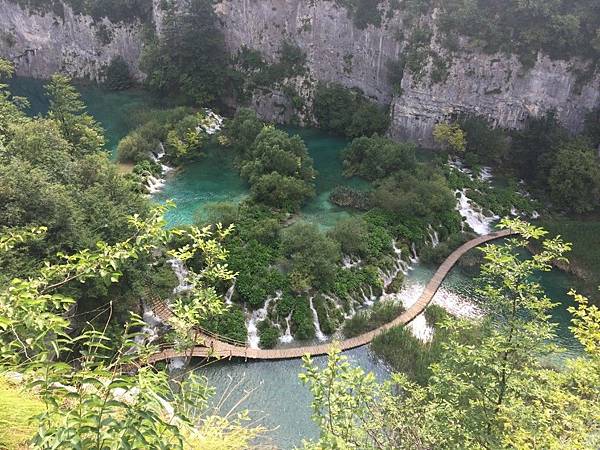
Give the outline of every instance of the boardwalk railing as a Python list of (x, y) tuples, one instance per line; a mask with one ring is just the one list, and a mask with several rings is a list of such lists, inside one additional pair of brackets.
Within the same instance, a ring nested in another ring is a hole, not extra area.
[[(236, 357), (261, 360), (292, 359), (300, 358), (306, 355), (314, 356), (328, 354), (331, 343), (310, 346), (280, 349), (263, 349), (249, 348), (246, 343), (242, 343), (215, 334), (199, 328), (198, 331), (201, 344), (190, 351), (179, 352), (171, 348), (162, 350), (158, 353), (150, 357), (149, 363), (153, 363), (167, 359), (186, 356), (206, 358), (214, 357), (227, 358)], [(394, 320), (374, 330), (338, 343), (342, 350), (347, 350), (363, 346), (371, 342), (374, 338), (393, 327), (408, 324), (424, 311), (432, 300), (445, 278), (461, 257), (470, 250), (485, 243), (515, 234), (512, 230), (503, 230), (476, 238), (464, 244), (453, 252), (441, 265), (426, 286), (424, 291), (415, 303)], [(155, 312), (159, 318), (165, 320), (174, 315), (168, 306), (161, 302), (155, 302)]]

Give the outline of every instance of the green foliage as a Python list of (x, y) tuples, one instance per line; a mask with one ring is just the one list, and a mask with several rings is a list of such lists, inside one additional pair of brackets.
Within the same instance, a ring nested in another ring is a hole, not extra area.
[(225, 135), (227, 142), (241, 158), (246, 158), (250, 153), (251, 147), (258, 136), (265, 126), (263, 122), (258, 119), (256, 115), (252, 110), (246, 108), (242, 108), (237, 111), (235, 117), (231, 120), (226, 122), (223, 134)]
[(331, 238), (339, 243), (343, 254), (355, 256), (362, 258), (366, 257), (369, 252), (368, 242), (369, 238), (369, 231), (368, 224), (360, 217), (350, 217), (352, 218), (343, 219), (337, 222), (333, 228), (327, 233)]
[(416, 164), (415, 152), (416, 148), (412, 143), (398, 143), (384, 137), (375, 135), (371, 137), (364, 136), (354, 139), (350, 145), (343, 151), (344, 167), (344, 174), (349, 177), (357, 175), (372, 181), (373, 180), (382, 178), (399, 170), (412, 170)]
[(43, 411), (43, 403), (37, 398), (11, 383), (2, 377), (0, 380), (0, 448), (12, 449), (25, 448), (28, 441), (32, 438), (35, 433), (35, 427), (32, 423), (32, 419)]
[(218, 19), (213, 9), (213, 2), (209, 0), (193, 0), (182, 9), (171, 6), (167, 10), (160, 37), (146, 45), (140, 67), (147, 73), (147, 84), (150, 89), (173, 98), (179, 98), (182, 102), (203, 105), (212, 105), (219, 104), (226, 97), (230, 83), (228, 55), (222, 30), (218, 23)]
[(438, 17), (438, 23), (442, 32), (448, 39), (462, 35), (468, 35), (473, 43), (488, 53), (510, 53), (519, 55), (521, 62), (527, 66), (533, 66), (537, 57), (537, 53), (540, 49), (553, 58), (568, 59), (575, 55), (591, 59), (597, 58), (598, 50), (593, 46), (600, 23), (600, 8), (597, 3), (585, 0), (577, 1), (564, 0), (523, 2), (519, 0), (507, 0), (499, 2), (484, 0), (448, 0), (441, 5), (442, 9)]
[(436, 142), (444, 148), (456, 153), (464, 152), (466, 145), (466, 140), (465, 133), (458, 124), (439, 123), (434, 128), (433, 135)]
[(63, 3), (71, 7), (76, 14), (83, 14), (91, 16), (96, 21), (100, 21), (104, 18), (108, 18), (113, 23), (121, 22), (126, 23), (132, 23), (139, 21), (149, 23), (152, 19), (152, 0), (66, 0), (62, 2), (59, 0), (10, 0), (30, 10), (44, 13), (51, 12), (60, 17), (64, 17), (64, 10)]
[(283, 256), (288, 259), (292, 289), (297, 292), (302, 292), (312, 288), (326, 290), (333, 286), (336, 272), (336, 266), (342, 258), (339, 244), (321, 233), (316, 225), (303, 222), (298, 222), (283, 230), (281, 237), (281, 247)]
[(504, 130), (497, 128), (493, 128), (484, 119), (473, 117), (464, 117), (459, 120), (460, 127), (466, 136), (465, 157), (469, 164), (473, 166), (473, 162), (487, 164), (499, 164), (504, 162), (507, 157), (510, 148), (508, 138)]
[(345, 321), (343, 327), (343, 333), (346, 338), (351, 338), (366, 333), (392, 321), (405, 311), (404, 307), (401, 304), (391, 301), (385, 302), (378, 302), (370, 309), (359, 312), (351, 318)]
[(554, 236), (561, 236), (566, 240), (573, 243), (573, 248), (569, 258), (570, 262), (571, 272), (575, 273), (578, 277), (585, 280), (590, 292), (595, 292), (598, 285), (600, 285), (600, 254), (597, 250), (600, 243), (600, 223), (595, 219), (585, 220), (579, 218), (575, 219), (557, 216), (545, 217), (539, 223)]
[(245, 343), (247, 338), (247, 331), (245, 315), (241, 307), (237, 306), (230, 306), (227, 310), (220, 314), (215, 314), (208, 316), (200, 321), (200, 325), (205, 329), (224, 337), (229, 338), (241, 343)]
[(370, 136), (375, 133), (384, 134), (389, 125), (389, 118), (387, 112), (375, 103), (365, 97), (359, 90), (349, 89), (335, 83), (328, 85), (322, 83), (317, 86), (314, 101), (314, 115), (322, 129), (336, 132), (352, 138), (362, 136)]
[(260, 339), (259, 344), (260, 348), (268, 349), (273, 348), (277, 345), (280, 334), (278, 328), (274, 326), (267, 320), (264, 320), (258, 323), (257, 327)]
[(383, 0), (336, 0), (337, 4), (347, 9), (349, 14), (353, 19), (354, 25), (359, 29), (366, 29), (370, 24), (376, 27), (380, 27), (382, 22), (382, 13), (379, 8), (379, 7)]
[(236, 242), (228, 247), (231, 253), (229, 261), (231, 268), (239, 273), (236, 284), (236, 289), (242, 301), (245, 302), (253, 308), (258, 308), (262, 306), (266, 298), (274, 295), (276, 291), (282, 288), (283, 282), (281, 274), (273, 266), (276, 254), (271, 248), (254, 240), (244, 243), (240, 242)]
[[(523, 258), (523, 250), (531, 240), (541, 240), (546, 232), (519, 221), (503, 221), (502, 225), (521, 233), (518, 237), (509, 239), (506, 244), (492, 244), (482, 249), (485, 257), (482, 273), (481, 295), (488, 299), (491, 308), (502, 320), (484, 320), (475, 333), (473, 324), (457, 320), (442, 322), (442, 328), (447, 335), (436, 362), (428, 367), (432, 374), (425, 386), (410, 382), (405, 375), (393, 374), (391, 380), (381, 385), (376, 382), (374, 376), (354, 368), (334, 349), (325, 368), (321, 370), (305, 357), (306, 372), (300, 378), (309, 385), (314, 397), (313, 416), (321, 430), (318, 446), (309, 448), (392, 448), (403, 449), (426, 448), (581, 448), (597, 446), (599, 402), (598, 323), (600, 316), (584, 299), (574, 311), (576, 317), (574, 323), (576, 334), (589, 350), (584, 356), (569, 360), (561, 370), (544, 366), (543, 359), (557, 349), (550, 343), (555, 336), (555, 325), (549, 322), (548, 310), (554, 305), (531, 276), (538, 271), (549, 271), (552, 261), (565, 259), (562, 255), (571, 247), (558, 239), (545, 240), (541, 252), (529, 258)], [(396, 331), (381, 339), (403, 367), (423, 366), (422, 352), (409, 343), (405, 332)], [(440, 313), (428, 314), (430, 320), (440, 321)], [(408, 357), (396, 346), (405, 346), (412, 356)], [(465, 335), (474, 340), (465, 342)]]
[[(28, 388), (36, 390), (43, 407), (36, 419), (36, 433), (31, 442), (34, 447), (60, 446), (67, 442), (75, 446), (94, 449), (125, 447), (136, 448), (188, 448), (206, 441), (213, 433), (221, 431), (229, 440), (229, 420), (223, 418), (218, 425), (208, 414), (198, 415), (205, 407), (210, 390), (204, 381), (192, 375), (172, 390), (168, 374), (151, 368), (140, 368), (138, 363), (157, 349), (144, 344), (133, 330), (144, 323), (134, 316), (119, 335), (108, 333), (110, 317), (98, 332), (89, 321), (82, 330), (75, 330), (65, 314), (78, 300), (68, 295), (68, 285), (100, 281), (109, 284), (118, 283), (128, 261), (142, 257), (151, 258), (164, 257), (165, 245), (175, 236), (182, 236), (191, 241), (192, 245), (169, 251), (170, 255), (185, 262), (200, 254), (205, 264), (200, 272), (188, 272), (189, 292), (174, 305), (178, 316), (170, 321), (180, 345), (188, 343), (190, 330), (200, 317), (220, 312), (224, 307), (211, 284), (231, 279), (232, 275), (222, 264), (228, 253), (220, 246), (231, 230), (218, 227), (215, 233), (193, 227), (186, 231), (168, 231), (164, 230), (163, 208), (157, 208), (147, 220), (131, 216), (132, 237), (112, 245), (99, 241), (95, 247), (71, 254), (60, 254), (58, 263), (47, 262), (28, 280), (15, 278), (0, 290), (0, 371), (19, 369), (23, 372)], [(236, 436), (242, 446), (255, 436), (254, 431)], [(138, 369), (134, 376), (122, 372), (123, 366)], [(239, 419), (231, 421), (235, 433), (239, 432)], [(195, 322), (185, 322), (185, 318), (195, 318)]]
[[(238, 163), (241, 175), (250, 183), (253, 201), (282, 210), (294, 212), (300, 209), (304, 202), (315, 195), (314, 186), (314, 180), (316, 173), (313, 167), (313, 161), (310, 157), (303, 141), (299, 136), (290, 136), (286, 133), (271, 126), (266, 126), (256, 135), (260, 123), (253, 114), (247, 110), (242, 110), (228, 126), (226, 130), (226, 140), (238, 153)], [(253, 141), (249, 144), (254, 135)]]
[(315, 329), (313, 321), (312, 310), (311, 312), (308, 298), (304, 297), (297, 297), (294, 299), (291, 322), (291, 330), (294, 337), (299, 340), (307, 340), (315, 338)]
[(466, 242), (475, 236), (463, 233), (454, 233), (447, 238), (446, 240), (435, 247), (428, 246), (423, 249), (420, 255), (420, 258), (423, 263), (439, 266), (453, 251)]
[(104, 148), (105, 141), (103, 131), (100, 126), (91, 115), (87, 114), (85, 105), (76, 89), (70, 84), (70, 80), (66, 77), (62, 75), (54, 75), (46, 88), (48, 97), (50, 101), (50, 106), (48, 116), (49, 118), (58, 122), (62, 135), (74, 148), (78, 154), (84, 155), (96, 152)]
[(597, 154), (597, 150), (590, 147), (587, 141), (575, 140), (560, 145), (556, 148), (555, 153), (549, 162), (550, 168), (547, 182), (549, 198), (559, 208), (580, 213), (590, 212), (600, 207), (600, 162)]
[(156, 155), (164, 149), (165, 155), (165, 162), (177, 165), (202, 158), (205, 154), (204, 150), (211, 141), (211, 137), (198, 126), (208, 118), (203, 110), (198, 111), (185, 107), (178, 107), (173, 109), (163, 110), (154, 110), (147, 113), (142, 119), (143, 123), (132, 131), (124, 138), (119, 143), (117, 150), (118, 159), (122, 162), (137, 163), (144, 161), (153, 161), (152, 154)]
[(104, 78), (105, 76), (104, 84), (108, 89), (115, 90), (123, 90), (131, 88), (134, 83), (129, 67), (123, 58), (118, 56), (111, 60), (110, 64), (104, 69)]

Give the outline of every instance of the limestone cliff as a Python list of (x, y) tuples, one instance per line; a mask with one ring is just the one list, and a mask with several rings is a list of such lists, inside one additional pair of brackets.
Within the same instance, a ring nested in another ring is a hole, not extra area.
[[(579, 130), (588, 111), (600, 105), (600, 73), (584, 84), (578, 83), (574, 68), (581, 64), (575, 62), (553, 61), (541, 54), (533, 69), (524, 69), (516, 57), (469, 52), (463, 52), (452, 60), (447, 78), (443, 83), (432, 83), (430, 74), (432, 67), (426, 68), (425, 73), (419, 80), (408, 71), (402, 76), (401, 95), (395, 95), (388, 79), (388, 61), (396, 61), (407, 44), (398, 39), (406, 30), (401, 11), (384, 18), (381, 28), (370, 26), (364, 30), (357, 29), (345, 9), (338, 7), (334, 1), (320, 0), (222, 0), (217, 9), (223, 21), (229, 46), (233, 52), (244, 45), (261, 50), (268, 57), (274, 60), (282, 39), (292, 39), (306, 52), (310, 80), (335, 81), (349, 87), (358, 87), (368, 96), (384, 104), (391, 104), (391, 136), (402, 139), (407, 138), (431, 145), (431, 132), (435, 123), (463, 112), (470, 112), (491, 118), (497, 126), (519, 129), (529, 115), (537, 116), (555, 108), (562, 123), (573, 131)], [(284, 101), (278, 93), (269, 93), (254, 100), (261, 113), (271, 119), (286, 119), (281, 113)]]
[(64, 13), (60, 16), (50, 12), (43, 13), (24, 10), (18, 4), (8, 0), (0, 0), (0, 56), (7, 58), (15, 63), (17, 75), (39, 78), (47, 78), (54, 73), (60, 71), (77, 78), (100, 80), (103, 68), (117, 55), (122, 56), (132, 69), (132, 75), (141, 80), (143, 76), (138, 67), (142, 44), (141, 27), (137, 25), (114, 24), (105, 19), (96, 23), (92, 18), (74, 14), (69, 6), (64, 6)]
[[(368, 96), (385, 105), (390, 105), (391, 123), (390, 135), (397, 138), (410, 138), (431, 145), (431, 131), (435, 123), (463, 112), (470, 112), (489, 117), (500, 127), (519, 128), (528, 116), (542, 114), (554, 108), (563, 124), (575, 132), (580, 128), (587, 111), (600, 105), (600, 74), (590, 77), (583, 83), (578, 82), (574, 69), (581, 66), (581, 62), (553, 61), (541, 54), (533, 68), (524, 69), (516, 58), (503, 55), (488, 55), (471, 50), (458, 53), (452, 58), (446, 81), (434, 83), (431, 79), (432, 66), (426, 67), (422, 76), (418, 77), (406, 70), (402, 79), (400, 94), (396, 94), (388, 78), (388, 62), (397, 60), (408, 44), (401, 38), (408, 29), (401, 11), (384, 17), (382, 26), (358, 30), (346, 10), (337, 6), (334, 0), (222, 0), (216, 6), (230, 50), (234, 53), (243, 45), (260, 50), (267, 59), (275, 60), (282, 41), (287, 39), (295, 42), (307, 55), (308, 75), (292, 81), (310, 106), (313, 87), (317, 81), (334, 81), (349, 87), (358, 87)], [(122, 55), (139, 79), (144, 77), (137, 67), (142, 47), (141, 26), (113, 24), (105, 20), (100, 24), (87, 17), (77, 16), (67, 7), (63, 18), (27, 12), (9, 0), (0, 0), (0, 55), (16, 61), (18, 74), (43, 78), (60, 69), (74, 76), (99, 79), (102, 67), (116, 55)], [(290, 119), (293, 110), (289, 101), (281, 92), (265, 90), (254, 97), (254, 105), (261, 115), (270, 120), (285, 121)], [(155, 23), (159, 31), (162, 21), (159, 0), (155, 0)], [(111, 39), (105, 45), (98, 30), (101, 25)]]

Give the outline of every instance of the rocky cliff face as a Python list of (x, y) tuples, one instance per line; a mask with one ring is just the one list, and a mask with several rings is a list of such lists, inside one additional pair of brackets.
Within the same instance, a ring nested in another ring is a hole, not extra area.
[[(389, 105), (392, 122), (390, 136), (415, 140), (425, 145), (431, 144), (431, 130), (436, 123), (466, 111), (491, 118), (499, 126), (518, 129), (529, 115), (540, 115), (555, 108), (561, 121), (574, 132), (580, 128), (587, 111), (600, 105), (600, 73), (583, 84), (577, 82), (572, 63), (564, 61), (552, 61), (541, 55), (532, 69), (524, 70), (516, 58), (467, 51), (453, 59), (445, 82), (433, 83), (430, 76), (431, 66), (417, 82), (415, 75), (406, 71), (402, 80), (402, 95), (396, 95), (388, 78), (388, 62), (397, 60), (406, 44), (398, 39), (406, 29), (401, 12), (385, 18), (381, 27), (370, 26), (364, 30), (357, 29), (345, 9), (338, 7), (334, 0), (221, 0), (216, 7), (224, 29), (228, 46), (233, 53), (244, 45), (261, 51), (267, 59), (275, 61), (282, 41), (287, 39), (296, 43), (307, 55), (308, 74), (294, 81), (297, 89), (309, 105), (316, 81), (334, 81), (349, 87), (356, 87), (381, 104)], [(77, 77), (99, 79), (102, 68), (116, 55), (122, 55), (139, 79), (144, 76), (137, 68), (142, 45), (141, 27), (112, 24), (105, 19), (102, 23), (112, 40), (105, 45), (100, 38), (99, 27), (91, 18), (76, 16), (67, 7), (63, 18), (26, 12), (13, 2), (0, 0), (0, 55), (16, 61), (18, 74), (43, 78), (60, 70)], [(292, 108), (289, 100), (280, 92), (267, 90), (255, 96), (254, 106), (262, 116), (271, 120), (286, 121), (291, 118)], [(155, 0), (155, 23), (159, 29), (162, 22), (159, 0)]]
[(14, 62), (18, 75), (39, 78), (47, 78), (55, 72), (63, 72), (77, 78), (84, 78), (98, 81), (101, 77), (102, 69), (117, 55), (121, 55), (130, 66), (135, 77), (142, 80), (143, 76), (138, 67), (142, 44), (141, 27), (133, 25), (114, 24), (106, 20), (96, 23), (89, 17), (74, 15), (71, 9), (65, 5), (63, 18), (49, 12), (44, 14), (25, 10), (13, 2), (6, 0), (0, 0), (0, 55)]
[[(400, 139), (410, 139), (431, 146), (431, 133), (435, 124), (464, 112), (475, 113), (489, 118), (498, 126), (509, 128), (520, 128), (528, 116), (538, 116), (552, 109), (556, 110), (562, 123), (574, 132), (580, 129), (586, 112), (600, 105), (600, 73), (583, 85), (579, 85), (571, 62), (553, 61), (541, 55), (533, 68), (525, 71), (515, 57), (470, 52), (453, 59), (447, 79), (441, 83), (431, 83), (431, 66), (419, 80), (409, 72), (405, 72), (402, 82), (402, 95), (395, 95), (388, 79), (388, 62), (397, 60), (405, 45), (397, 39), (406, 29), (401, 12), (384, 19), (381, 28), (370, 26), (364, 30), (356, 29), (346, 10), (327, 0), (222, 0), (217, 9), (223, 21), (229, 46), (234, 52), (244, 45), (260, 50), (269, 58), (276, 59), (279, 46), (283, 39), (294, 40), (306, 53), (310, 81), (335, 81), (349, 87), (358, 87), (368, 96), (384, 104), (391, 104), (390, 110), (392, 122), (390, 136)], [(259, 112), (270, 119), (285, 120), (290, 110), (278, 93), (268, 93), (254, 99)]]

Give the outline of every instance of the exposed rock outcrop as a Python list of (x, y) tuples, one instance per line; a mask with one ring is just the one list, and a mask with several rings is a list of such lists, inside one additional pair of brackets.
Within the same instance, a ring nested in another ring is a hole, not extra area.
[[(390, 136), (400, 139), (411, 139), (426, 145), (431, 144), (431, 132), (434, 124), (466, 111), (489, 117), (500, 127), (519, 128), (528, 116), (537, 116), (554, 109), (562, 123), (571, 130), (578, 131), (587, 112), (600, 105), (600, 73), (580, 83), (574, 68), (582, 69), (582, 62), (554, 61), (540, 54), (534, 68), (524, 69), (516, 57), (489, 55), (471, 50), (460, 53), (452, 59), (446, 81), (435, 83), (431, 81), (431, 66), (419, 78), (406, 70), (402, 79), (400, 95), (395, 94), (388, 76), (388, 62), (397, 60), (407, 45), (401, 39), (408, 31), (401, 11), (385, 16), (380, 27), (370, 26), (363, 30), (357, 29), (347, 11), (332, 0), (221, 0), (216, 6), (230, 51), (235, 52), (244, 45), (261, 51), (267, 60), (275, 61), (282, 42), (287, 39), (295, 42), (307, 55), (307, 74), (291, 81), (310, 109), (314, 87), (317, 81), (337, 82), (348, 87), (359, 87), (366, 95), (382, 104), (390, 105), (391, 123)], [(96, 24), (91, 18), (76, 15), (66, 6), (64, 17), (26, 12), (13, 1), (0, 0), (0, 55), (16, 62), (18, 74), (44, 78), (59, 70), (76, 77), (99, 80), (102, 68), (116, 55), (122, 55), (138, 79), (144, 78), (138, 67), (142, 44), (141, 25), (113, 24), (106, 20)], [(281, 122), (289, 121), (295, 112), (289, 99), (277, 90), (263, 90), (255, 94), (253, 104), (262, 118)], [(154, 23), (160, 33), (164, 13), (160, 8), (160, 0), (154, 0)], [(110, 43), (102, 43), (101, 34), (110, 36)], [(306, 123), (311, 121), (309, 113), (300, 118)], [(105, 27), (105, 33), (98, 33), (99, 26)]]
[(143, 73), (138, 69), (142, 45), (141, 25), (114, 24), (106, 19), (96, 23), (91, 17), (74, 14), (70, 7), (64, 5), (64, 13), (61, 17), (51, 12), (42, 13), (24, 10), (15, 2), (7, 0), (0, 0), (0, 55), (14, 62), (17, 75), (39, 78), (47, 78), (56, 72), (63, 72), (77, 78), (83, 78), (99, 81), (102, 76), (102, 70), (117, 55), (123, 57), (130, 67), (133, 76), (139, 80), (143, 79)]

